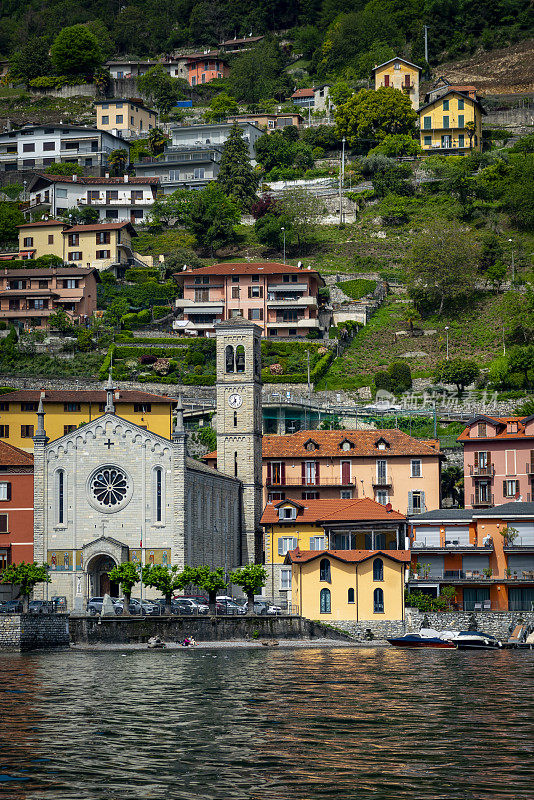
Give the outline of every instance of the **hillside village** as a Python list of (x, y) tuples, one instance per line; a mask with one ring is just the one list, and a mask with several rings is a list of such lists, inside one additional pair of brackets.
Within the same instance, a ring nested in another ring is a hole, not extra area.
[[(534, 611), (534, 114), (533, 33), (527, 4), (518, 0), (514, 24), (484, 18), (464, 34), (460, 14), (449, 22), (455, 31), (449, 42), (441, 20), (424, 18), (426, 38), (395, 11), (386, 19), (373, 3), (335, 13), (326, 2), (321, 17), (303, 20), (285, 8), (276, 29), (246, 12), (240, 25), (223, 2), (219, 24), (205, 9), (174, 27), (149, 14), (145, 45), (137, 43), (138, 5), (121, 8), (112, 26), (97, 15), (64, 28), (42, 16), (42, 32), (17, 45), (15, 32), (0, 18), (0, 468), (8, 476), (0, 491), (0, 570), (35, 561), (46, 564), (54, 592), (72, 610), (86, 612), (92, 596), (127, 594), (126, 566), (211, 569), (210, 580), (197, 571), (180, 587), (199, 586), (214, 607), (213, 572), (224, 570), (218, 588), (223, 595), (234, 569), (263, 564), (255, 590), (282, 611), (328, 621), (359, 636), (370, 630), (381, 639), (406, 618), (406, 607), (421, 612), (492, 612)], [(75, 475), (83, 441), (93, 472), (82, 485)], [(28, 492), (32, 497), (31, 514), (16, 514)], [(110, 550), (97, 550), (109, 521)], [(123, 533), (112, 523), (114, 510), (127, 522)], [(144, 454), (142, 475), (133, 442)], [(18, 7), (10, 22), (23, 26)], [(141, 545), (134, 524), (142, 517)], [(142, 506), (133, 484), (144, 487)], [(80, 498), (91, 486), (87, 509)], [(357, 583), (344, 585), (352, 569)]]

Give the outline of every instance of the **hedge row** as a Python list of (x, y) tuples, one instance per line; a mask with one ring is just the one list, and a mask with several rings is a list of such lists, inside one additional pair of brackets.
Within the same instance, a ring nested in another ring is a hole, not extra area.
[[(264, 383), (307, 383), (307, 372), (284, 374), (286, 375), (277, 375), (271, 374), (270, 370), (267, 368), (262, 370), (262, 379)], [(310, 382), (315, 383), (323, 377), (335, 355), (333, 350), (331, 350), (322, 356), (310, 373)]]

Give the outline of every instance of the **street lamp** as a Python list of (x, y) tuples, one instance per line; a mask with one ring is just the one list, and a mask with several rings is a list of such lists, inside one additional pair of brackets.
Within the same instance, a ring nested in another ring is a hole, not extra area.
[(508, 241), (512, 245), (511, 249), (512, 275), (512, 283), (516, 282), (515, 281), (515, 274), (514, 253), (514, 244), (513, 239), (509, 238)]
[(285, 227), (281, 227), (281, 231), (283, 232), (283, 260), (284, 266), (286, 263), (286, 236)]
[(449, 360), (449, 326), (445, 326), (446, 336), (446, 360)]

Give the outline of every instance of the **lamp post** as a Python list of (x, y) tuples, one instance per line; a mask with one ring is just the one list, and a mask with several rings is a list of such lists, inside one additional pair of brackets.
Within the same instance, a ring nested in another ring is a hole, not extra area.
[(508, 241), (512, 245), (511, 248), (511, 255), (512, 277), (512, 284), (515, 283), (515, 273), (514, 252), (514, 244), (513, 239), (509, 238)]
[(449, 326), (445, 326), (446, 336), (446, 360), (449, 360)]
[(285, 227), (281, 227), (281, 230), (283, 234), (283, 260), (284, 266), (286, 263), (286, 236)]

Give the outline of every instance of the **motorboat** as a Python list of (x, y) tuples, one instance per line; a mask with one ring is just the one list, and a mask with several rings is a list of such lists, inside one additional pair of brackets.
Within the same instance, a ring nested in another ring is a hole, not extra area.
[(458, 632), (442, 632), (440, 635), (455, 644), (459, 650), (492, 650), (502, 648), (502, 642), (492, 635), (477, 631), (462, 631)]
[(422, 629), (417, 633), (409, 633), (401, 637), (388, 638), (387, 640), (392, 646), (403, 648), (428, 648), (451, 649), (457, 649), (457, 645), (450, 640), (442, 638), (439, 632), (433, 629)]

